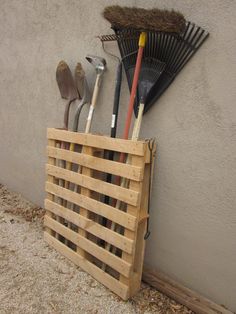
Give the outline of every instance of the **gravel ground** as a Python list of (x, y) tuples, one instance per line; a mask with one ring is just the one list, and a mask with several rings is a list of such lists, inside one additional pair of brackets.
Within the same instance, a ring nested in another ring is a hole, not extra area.
[(40, 208), (22, 198), (20, 195), (9, 191), (2, 185), (0, 185), (0, 296), (0, 314), (25, 313), (53, 313), (57, 314), (62, 313), (114, 313), (118, 314), (141, 313), (193, 313), (192, 311), (170, 299), (147, 285), (143, 284), (140, 292), (133, 298), (126, 303), (96, 281), (89, 275), (73, 264), (47, 245), (43, 240), (43, 233), (42, 222), (44, 211)]

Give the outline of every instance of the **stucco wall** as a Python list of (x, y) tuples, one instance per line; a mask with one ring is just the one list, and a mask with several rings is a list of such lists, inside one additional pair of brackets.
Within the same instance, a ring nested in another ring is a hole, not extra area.
[[(151, 236), (147, 242), (146, 263), (161, 270), (180, 282), (219, 303), (224, 304), (236, 312), (236, 169), (235, 165), (236, 147), (236, 87), (236, 63), (235, 59), (236, 43), (236, 1), (226, 0), (159, 0), (158, 7), (174, 8), (183, 12), (186, 18), (207, 29), (211, 36), (178, 77), (174, 83), (145, 116), (142, 127), (141, 138), (156, 137), (158, 141), (158, 152), (153, 189), (151, 215)], [(0, 181), (41, 206), (44, 198), (44, 173), (46, 134), (46, 127), (61, 127), (65, 102), (60, 98), (55, 79), (55, 69), (59, 60), (64, 59), (73, 69), (78, 60), (83, 63), (91, 88), (95, 80), (92, 66), (83, 59), (87, 53), (105, 56), (100, 44), (94, 36), (110, 32), (108, 23), (101, 18), (100, 13), (106, 5), (113, 3), (151, 7), (155, 5), (156, 1), (123, 1), (25, 0), (0, 0), (0, 7), (0, 135)], [(114, 84), (115, 61), (106, 56), (108, 65), (93, 125), (94, 130), (109, 135), (109, 130)], [(122, 129), (128, 101), (127, 85), (124, 77), (123, 83), (119, 124), (120, 134)], [(117, 47), (111, 46), (114, 52)]]

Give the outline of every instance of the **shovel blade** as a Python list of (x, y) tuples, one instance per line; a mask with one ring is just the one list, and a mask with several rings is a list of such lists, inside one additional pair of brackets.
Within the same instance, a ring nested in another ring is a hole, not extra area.
[(56, 78), (60, 93), (62, 98), (71, 101), (75, 99), (79, 96), (74, 82), (72, 74), (69, 67), (65, 61), (60, 61), (57, 67), (56, 72)]

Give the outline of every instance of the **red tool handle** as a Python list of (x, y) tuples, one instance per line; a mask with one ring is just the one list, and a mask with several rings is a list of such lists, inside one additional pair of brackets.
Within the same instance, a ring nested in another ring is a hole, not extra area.
[[(140, 35), (139, 42), (139, 46), (138, 53), (136, 61), (135, 70), (132, 85), (130, 98), (129, 103), (127, 116), (126, 118), (124, 131), (123, 135), (123, 139), (128, 139), (131, 122), (136, 94), (138, 84), (139, 76), (141, 68), (142, 58), (146, 40), (146, 33), (142, 32)], [(126, 156), (122, 153), (119, 160), (120, 162), (124, 162), (125, 157)]]

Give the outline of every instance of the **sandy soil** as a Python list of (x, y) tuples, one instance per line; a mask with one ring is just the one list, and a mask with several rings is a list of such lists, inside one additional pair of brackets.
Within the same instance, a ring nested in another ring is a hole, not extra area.
[(132, 299), (126, 302), (122, 301), (115, 295), (96, 281), (89, 275), (67, 260), (54, 250), (47, 245), (43, 240), (43, 233), (42, 222), (44, 211), (33, 204), (24, 199), (18, 194), (9, 191), (2, 185), (0, 185), (0, 306), (0, 314), (27, 313), (102, 313), (126, 313), (194, 313), (185, 307), (168, 298), (157, 291), (143, 284), (140, 292)]

